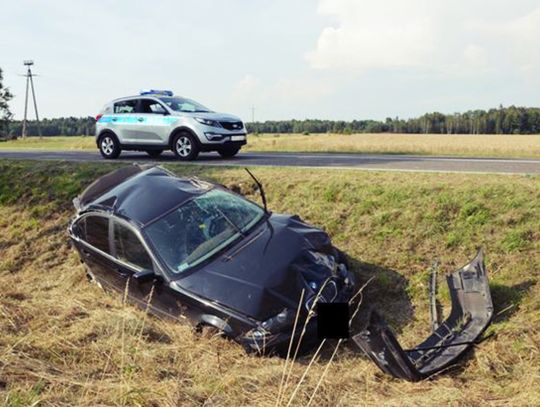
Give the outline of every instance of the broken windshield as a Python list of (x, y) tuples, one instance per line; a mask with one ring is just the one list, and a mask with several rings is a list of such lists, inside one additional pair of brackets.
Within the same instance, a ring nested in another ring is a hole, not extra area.
[(145, 228), (146, 233), (159, 254), (166, 263), (175, 273), (179, 273), (202, 262), (231, 243), (239, 236), (243, 234), (262, 218), (264, 211), (256, 205), (236, 195), (220, 189), (214, 189), (187, 202), (172, 212), (154, 222)]

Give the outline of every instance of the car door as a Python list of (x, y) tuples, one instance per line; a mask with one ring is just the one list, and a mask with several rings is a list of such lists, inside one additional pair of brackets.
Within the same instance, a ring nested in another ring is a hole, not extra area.
[(171, 130), (171, 124), (177, 119), (173, 116), (170, 116), (168, 111), (161, 103), (156, 100), (142, 97), (137, 105), (137, 113), (136, 115), (139, 129), (138, 136), (141, 142), (148, 144), (162, 145), (167, 144), (169, 135)]
[[(192, 306), (192, 301), (170, 287), (169, 283), (157, 263), (153, 260), (138, 234), (132, 226), (123, 220), (115, 219), (113, 223), (113, 237), (112, 242), (114, 255), (118, 262), (117, 267), (118, 278), (124, 279), (123, 285), (128, 287), (128, 296), (131, 301), (142, 308), (147, 309), (155, 315), (159, 317), (183, 321), (193, 318), (196, 312)], [(156, 275), (154, 281), (141, 282), (134, 278), (134, 274), (144, 270), (152, 270)]]
[(75, 226), (76, 230), (76, 234), (79, 239), (76, 246), (91, 276), (105, 288), (110, 288), (118, 290), (122, 289), (122, 281), (116, 278), (114, 271), (116, 267), (115, 261), (111, 255), (110, 238), (110, 225), (109, 218), (104, 215), (93, 214), (85, 216), (78, 221)]
[(113, 221), (112, 242), (112, 251), (116, 261), (116, 266), (114, 270), (118, 279), (123, 281), (123, 286), (127, 288), (127, 293), (131, 301), (143, 306), (148, 300), (152, 285), (147, 283), (141, 284), (136, 281), (133, 277), (135, 273), (145, 270), (155, 271), (155, 266), (151, 258), (146, 249), (137, 235), (133, 227), (126, 222), (116, 219)]
[(121, 144), (136, 144), (138, 141), (138, 123), (136, 115), (137, 99), (130, 99), (128, 100), (124, 100), (118, 101), (113, 104), (113, 114), (110, 120), (110, 129), (115, 132), (119, 139)]

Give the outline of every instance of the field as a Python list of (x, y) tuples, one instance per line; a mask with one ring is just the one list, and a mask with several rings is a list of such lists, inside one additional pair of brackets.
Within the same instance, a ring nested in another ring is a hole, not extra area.
[[(248, 144), (242, 151), (293, 152), (337, 152), (434, 155), (508, 157), (540, 157), (540, 135), (436, 135), (394, 134), (355, 134), (351, 135), (333, 134), (305, 135), (293, 134), (269, 135), (249, 135)], [(0, 149), (44, 149), (65, 150), (96, 149), (94, 138), (90, 136), (84, 137), (51, 137), (39, 139), (34, 137), (25, 139), (0, 143)]]
[[(321, 385), (313, 399), (312, 406), (405, 405), (540, 405), (540, 177), (456, 174), (391, 173), (263, 168), (252, 169), (265, 185), (270, 209), (276, 212), (296, 213), (329, 232), (335, 244), (347, 254), (362, 283), (373, 277), (365, 292), (363, 306), (374, 305), (382, 311), (404, 346), (412, 346), (429, 333), (427, 283), (432, 260), (440, 259), (441, 273), (463, 266), (482, 245), (487, 253), (486, 263), (497, 315), (487, 334), (495, 335), (480, 344), (458, 366), (430, 380), (410, 384), (381, 374), (377, 367), (347, 345), (340, 347), (333, 362), (329, 359), (336, 343), (332, 342), (308, 370), (295, 397), (290, 399), (310, 360), (310, 354), (295, 362), (288, 387), (283, 392), (283, 405), (306, 406), (320, 379)], [(67, 243), (66, 228), (72, 212), (71, 199), (95, 178), (119, 165), (106, 163), (52, 163), (4, 160), (0, 162), (0, 401), (9, 406), (95, 406), (99, 405), (152, 406), (200, 406), (275, 405), (284, 362), (283, 358), (246, 356), (239, 346), (222, 339), (197, 335), (186, 326), (158, 320), (87, 283), (77, 256)], [(169, 165), (176, 173), (212, 179), (239, 189), (255, 201), (259, 198), (248, 176), (241, 169)], [(441, 290), (441, 299), (448, 313), (448, 291)]]

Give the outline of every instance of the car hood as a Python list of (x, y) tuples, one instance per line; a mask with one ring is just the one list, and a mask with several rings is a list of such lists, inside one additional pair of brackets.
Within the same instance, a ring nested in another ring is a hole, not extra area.
[(193, 113), (179, 112), (175, 112), (173, 115), (186, 117), (185, 116), (205, 118), (207, 119), (219, 121), (226, 121), (228, 122), (243, 121), (238, 117), (230, 114), (214, 112), (199, 112)]
[(296, 309), (302, 289), (306, 287), (306, 281), (304, 271), (307, 267), (312, 277), (314, 273), (322, 279), (332, 274), (330, 269), (311, 261), (313, 251), (329, 253), (333, 250), (328, 236), (325, 232), (307, 225), (298, 216), (273, 215), (254, 230), (244, 239), (232, 247), (218, 258), (204, 267), (176, 281), (181, 287), (209, 300), (214, 301), (252, 318), (263, 321), (275, 315), (285, 308)]

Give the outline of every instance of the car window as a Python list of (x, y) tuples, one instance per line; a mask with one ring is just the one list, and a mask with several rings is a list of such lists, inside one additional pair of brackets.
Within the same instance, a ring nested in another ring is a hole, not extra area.
[(136, 234), (128, 227), (115, 221), (114, 230), (114, 241), (116, 252), (116, 256), (118, 259), (133, 265), (141, 269), (145, 269), (152, 270), (153, 268), (152, 261), (142, 243)]
[(134, 113), (135, 111), (136, 106), (137, 102), (136, 100), (129, 100), (125, 101), (122, 101), (114, 103), (114, 114), (130, 113)]
[(212, 112), (208, 108), (190, 99), (183, 98), (179, 97), (160, 97), (159, 99), (164, 103), (171, 109), (175, 111), (182, 112)]
[(166, 113), (166, 111), (162, 105), (158, 102), (153, 100), (147, 99), (143, 99), (140, 101), (139, 108), (139, 113), (161, 114)]
[(110, 253), (109, 244), (109, 236), (108, 232), (109, 222), (108, 218), (100, 216), (89, 216), (85, 218), (86, 234), (86, 242), (92, 246), (106, 253)]

